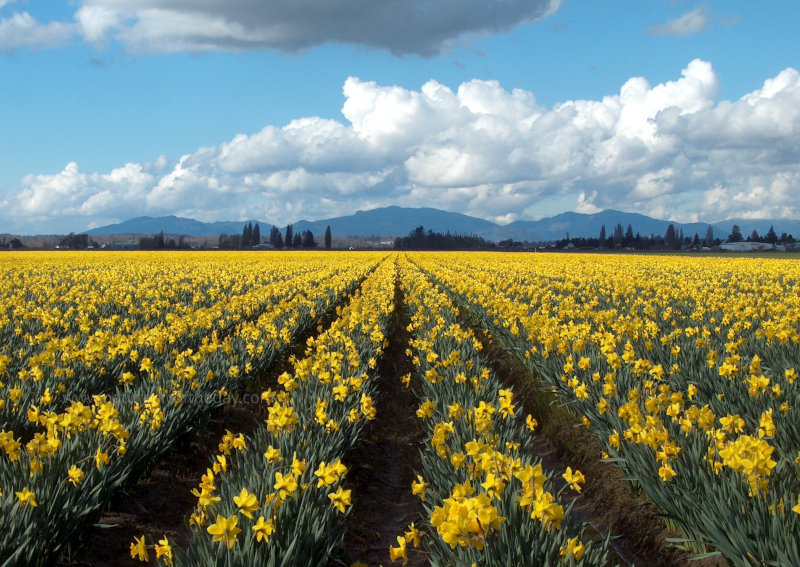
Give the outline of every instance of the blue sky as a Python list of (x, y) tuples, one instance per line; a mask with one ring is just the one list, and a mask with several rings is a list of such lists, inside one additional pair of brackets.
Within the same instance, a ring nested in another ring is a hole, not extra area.
[(681, 221), (716, 221), (738, 216), (800, 218), (800, 38), (800, 12), (795, 1), (716, 1), (426, 0), (375, 2), (371, 0), (219, 1), (213, 0), (0, 0), (0, 232), (39, 233), (79, 231), (141, 215), (176, 214), (206, 220), (258, 219), (276, 224), (331, 217), (384, 205), (431, 206), (501, 221), (549, 216), (568, 210), (591, 212), (611, 207)]

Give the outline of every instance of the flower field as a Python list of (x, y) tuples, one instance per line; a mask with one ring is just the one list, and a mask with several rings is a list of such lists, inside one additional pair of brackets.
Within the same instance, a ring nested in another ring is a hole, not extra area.
[(461, 305), (477, 314), (483, 324), (565, 403), (603, 443), (607, 459), (620, 467), (650, 498), (680, 535), (677, 539), (700, 554), (722, 555), (730, 565), (800, 565), (800, 393), (796, 379), (800, 358), (800, 268), (795, 261), (739, 259), (717, 260), (671, 257), (601, 256), (543, 256), (477, 255), (458, 258), (428, 255), (415, 257), (415, 261), (454, 295)]
[[(580, 470), (552, 471), (543, 465), (532, 444), (541, 432), (503, 376), (492, 370), (474, 327), (523, 363), (531, 382), (551, 393), (601, 443), (603, 460), (618, 468), (661, 514), (672, 533), (670, 544), (734, 565), (800, 565), (800, 267), (791, 260), (612, 255), (281, 252), (225, 253), (65, 253), (4, 253), (0, 265), (0, 567), (55, 565), (115, 502), (115, 495), (130, 488), (243, 394), (254, 397), (255, 430), (227, 430), (196, 479), (179, 537), (140, 534), (119, 549), (120, 564), (197, 565), (366, 565), (342, 552), (347, 517), (354, 508), (391, 505), (348, 479), (351, 457), (382, 414), (376, 401), (387, 380), (398, 380), (414, 394), (420, 464), (406, 493), (420, 513), (386, 548), (384, 565), (611, 565), (607, 539), (589, 538), (566, 496), (579, 494), (586, 479)], [(409, 338), (403, 347), (414, 371), (401, 376), (380, 375), (379, 364), (394, 336), (391, 322), (402, 321)]]

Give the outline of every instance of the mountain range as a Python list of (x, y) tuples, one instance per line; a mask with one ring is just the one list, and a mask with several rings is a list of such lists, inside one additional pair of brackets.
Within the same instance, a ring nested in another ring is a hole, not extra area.
[[(641, 214), (624, 212), (611, 209), (591, 214), (568, 212), (534, 221), (516, 221), (504, 226), (484, 219), (432, 208), (408, 208), (392, 206), (358, 212), (352, 215), (315, 221), (301, 220), (292, 224), (295, 233), (309, 230), (316, 235), (322, 235), (329, 225), (334, 236), (404, 236), (419, 226), (438, 232), (473, 234), (494, 242), (509, 239), (531, 242), (551, 241), (564, 238), (568, 234), (572, 237), (598, 237), (603, 226), (609, 239), (618, 223), (625, 229), (630, 225), (633, 231), (643, 236), (664, 235), (671, 224), (687, 236), (698, 234), (701, 239), (705, 237), (709, 223), (681, 223), (653, 218)], [(239, 234), (248, 222), (260, 224), (262, 236), (268, 236), (272, 223), (256, 220), (203, 222), (193, 219), (174, 216), (159, 217), (137, 217), (121, 223), (104, 226), (87, 231), (89, 235), (152, 234), (163, 232), (169, 235), (202, 236), (215, 236), (221, 234)], [(724, 239), (730, 234), (734, 224), (739, 226), (742, 234), (747, 237), (755, 230), (762, 236), (773, 226), (778, 235), (785, 233), (800, 236), (800, 220), (780, 219), (730, 219), (725, 221), (710, 223), (716, 238)]]

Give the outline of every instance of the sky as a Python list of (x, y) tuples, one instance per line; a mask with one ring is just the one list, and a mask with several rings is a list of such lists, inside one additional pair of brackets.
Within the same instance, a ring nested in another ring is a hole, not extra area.
[(140, 216), (176, 215), (205, 221), (254, 219), (276, 224), (331, 218), (381, 206), (434, 207), (503, 223), (547, 217), (566, 211), (589, 213), (611, 208), (682, 222), (712, 222), (735, 218), (800, 218), (800, 11), (796, 1), (571, 0), (0, 0), (0, 233), (43, 234), (78, 232)]

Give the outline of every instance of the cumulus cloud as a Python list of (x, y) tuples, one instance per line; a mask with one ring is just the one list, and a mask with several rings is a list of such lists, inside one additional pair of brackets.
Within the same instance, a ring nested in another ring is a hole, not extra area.
[(594, 214), (603, 210), (592, 203), (597, 196), (597, 191), (594, 191), (590, 196), (586, 196), (585, 192), (580, 192), (577, 198), (577, 204), (575, 210), (575, 212), (586, 214)]
[(613, 207), (678, 220), (716, 221), (737, 216), (800, 217), (800, 72), (789, 67), (737, 101), (719, 100), (719, 80), (710, 63), (694, 59), (674, 81), (653, 85), (640, 76), (631, 78), (615, 93), (598, 100), (569, 100), (546, 109), (529, 91), (507, 90), (495, 81), (467, 81), (454, 90), (431, 79), (416, 91), (350, 77), (343, 85), (345, 123), (317, 117), (299, 118), (282, 127), (270, 126), (185, 155), (173, 163), (163, 157), (150, 164), (128, 164), (109, 173), (86, 173), (70, 162), (60, 174), (25, 176), (16, 192), (0, 203), (10, 224), (52, 222), (67, 218), (85, 227), (98, 218), (120, 220), (139, 214), (177, 214), (206, 220), (259, 218), (276, 224), (348, 214), (358, 209), (389, 205), (432, 206), (502, 221), (541, 215), (542, 203), (553, 202), (582, 213)]
[(90, 42), (106, 42), (111, 31), (119, 28), (123, 24), (122, 14), (118, 11), (110, 7), (102, 5), (84, 5), (75, 13), (75, 18), (79, 25), (82, 33), (85, 39)]
[(654, 35), (671, 36), (684, 36), (697, 34), (705, 30), (709, 23), (710, 19), (705, 5), (685, 13), (679, 17), (661, 24), (653, 25), (648, 32)]
[(295, 0), (291, 2), (239, 0), (194, 0), (83, 0), (76, 16), (88, 41), (103, 41), (113, 35), (133, 51), (157, 52), (268, 49), (295, 51), (330, 42), (357, 44), (388, 50), (396, 54), (436, 55), (464, 35), (504, 32), (518, 25), (544, 18), (557, 10), (562, 0), (418, 0), (383, 2), (368, 0)]
[(9, 17), (0, 19), (0, 52), (9, 53), (21, 48), (29, 48), (50, 47), (67, 43), (76, 31), (75, 25), (68, 23), (52, 22), (44, 24), (39, 22), (27, 12), (16, 13)]

